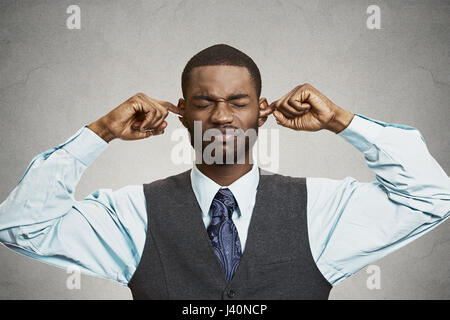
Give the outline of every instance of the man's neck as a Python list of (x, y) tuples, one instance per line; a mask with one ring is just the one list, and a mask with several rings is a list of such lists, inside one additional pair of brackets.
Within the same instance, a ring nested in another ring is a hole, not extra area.
[(200, 172), (218, 184), (222, 186), (226, 186), (230, 185), (244, 175), (249, 172), (252, 168), (253, 164), (248, 163), (242, 164), (212, 164), (210, 165), (202, 163), (196, 165)]

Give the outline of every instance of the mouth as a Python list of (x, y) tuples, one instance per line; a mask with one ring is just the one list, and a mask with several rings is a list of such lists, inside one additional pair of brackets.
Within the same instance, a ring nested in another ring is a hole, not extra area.
[(230, 127), (226, 128), (217, 128), (220, 132), (220, 134), (213, 135), (214, 141), (223, 142), (225, 142), (233, 140), (237, 135), (237, 128), (233, 128)]
[(235, 135), (233, 134), (223, 134), (219, 135), (213, 136), (215, 140), (216, 141), (221, 142), (225, 142), (233, 140), (235, 137)]

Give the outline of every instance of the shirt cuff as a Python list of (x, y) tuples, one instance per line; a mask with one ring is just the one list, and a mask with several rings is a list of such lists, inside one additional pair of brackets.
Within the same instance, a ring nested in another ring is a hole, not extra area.
[(94, 161), (107, 147), (108, 143), (91, 130), (85, 126), (79, 129), (77, 133), (73, 136), (64, 144), (63, 148), (87, 166), (91, 165)]
[(357, 114), (355, 115), (350, 123), (347, 128), (337, 134), (342, 137), (360, 151), (365, 152), (370, 149), (385, 126), (389, 126), (389, 124), (376, 120)]

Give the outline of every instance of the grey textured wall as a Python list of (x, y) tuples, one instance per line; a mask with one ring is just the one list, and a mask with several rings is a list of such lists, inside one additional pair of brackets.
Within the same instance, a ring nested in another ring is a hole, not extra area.
[[(412, 125), (422, 132), (430, 151), (446, 172), (450, 172), (450, 107), (450, 1), (277, 1), (266, 0), (238, 1), (31, 1), (1, 0), (0, 5), (0, 168), (1, 172), (0, 201), (4, 200), (17, 183), (31, 159), (37, 154), (64, 141), (82, 126), (96, 119), (136, 92), (142, 91), (154, 98), (176, 102), (181, 95), (180, 76), (185, 63), (196, 52), (215, 43), (227, 43), (241, 49), (252, 57), (261, 69), (263, 80), (263, 95), (271, 101), (281, 96), (298, 84), (309, 82), (343, 108), (383, 121)], [(363, 270), (332, 290), (331, 299), (361, 299), (450, 298), (450, 221), (409, 245), (375, 263), (381, 268), (381, 290), (369, 290), (366, 285), (368, 274)], [(166, 135), (137, 142), (115, 141), (86, 172), (77, 188), (77, 198), (82, 197), (99, 188), (117, 188), (132, 184), (139, 184), (179, 172), (189, 166), (174, 166), (169, 159), (170, 132), (181, 125), (171, 114)], [(82, 276), (81, 290), (68, 290), (66, 286), (67, 272), (32, 260), (0, 246), (0, 298), (110, 299), (131, 298), (129, 290), (111, 281)], [(280, 173), (298, 176), (341, 178), (352, 176), (362, 181), (370, 181), (375, 178), (365, 164), (362, 155), (340, 138), (328, 132), (305, 133), (281, 130)], [(69, 30), (66, 26), (66, 7), (77, 3), (81, 9), (81, 30)], [(370, 30), (366, 27), (367, 7), (373, 3), (381, 8), (381, 30)], [(265, 127), (277, 127), (272, 117)]]

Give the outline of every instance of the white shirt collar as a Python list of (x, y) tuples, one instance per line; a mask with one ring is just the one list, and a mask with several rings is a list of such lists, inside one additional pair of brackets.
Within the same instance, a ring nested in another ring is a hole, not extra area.
[(237, 202), (239, 208), (238, 212), (239, 216), (244, 215), (251, 214), (251, 208), (253, 205), (259, 181), (259, 172), (257, 164), (254, 163), (251, 170), (228, 186), (221, 186), (205, 175), (194, 164), (191, 173), (191, 185), (200, 207), (202, 211), (202, 216), (205, 217), (209, 212), (213, 199), (220, 188), (229, 188), (233, 194)]

